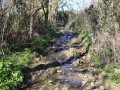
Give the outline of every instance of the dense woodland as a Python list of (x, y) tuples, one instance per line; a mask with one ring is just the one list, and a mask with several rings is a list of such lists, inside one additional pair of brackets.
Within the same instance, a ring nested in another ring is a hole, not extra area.
[(93, 1), (92, 5), (88, 8), (79, 11), (69, 10), (64, 11), (64, 10), (59, 11), (59, 8), (61, 8), (67, 4), (61, 1), (63, 0), (0, 0), (0, 90), (12, 90), (20, 88), (24, 82), (25, 77), (24, 75), (27, 70), (28, 65), (29, 65), (34, 62), (34, 58), (43, 55), (43, 53), (50, 44), (51, 46), (53, 38), (57, 37), (55, 32), (58, 32), (58, 26), (63, 26), (68, 29), (72, 29), (73, 33), (78, 33), (74, 35), (76, 35), (80, 37), (80, 42), (84, 44), (87, 48), (87, 52), (91, 55), (90, 63), (94, 63), (96, 68), (101, 72), (106, 72), (108, 73), (104, 76), (108, 79), (112, 81), (119, 87), (120, 87), (120, 26), (120, 4), (119, 0), (99, 0), (98, 4), (94, 4), (94, 0)]

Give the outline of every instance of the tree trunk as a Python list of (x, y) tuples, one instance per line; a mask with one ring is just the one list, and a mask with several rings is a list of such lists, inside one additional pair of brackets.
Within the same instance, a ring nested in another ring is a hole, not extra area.
[(8, 10), (4, 18), (5, 18), (5, 20), (3, 24), (3, 27), (0, 27), (1, 31), (1, 43), (0, 41), (1, 47), (1, 52), (4, 54), (3, 44), (4, 40), (4, 35), (6, 27), (7, 29), (7, 24), (9, 17), (10, 13), (8, 8), (7, 10)]
[(48, 9), (49, 13), (48, 14), (48, 20), (51, 25), (51, 14), (52, 4), (51, 6), (52, 2), (53, 1), (49, 0)]
[(0, 1), (0, 13), (2, 9), (2, 4), (1, 0)]
[[(3, 42), (3, 33), (2, 26), (2, 22), (0, 20), (0, 32), (1, 30), (0, 35), (1, 33), (0, 38), (0, 52), (3, 52), (2, 44)], [(1, 20), (2, 12), (2, 4), (1, 0), (0, 1), (0, 18)]]
[(33, 11), (34, 7), (34, 0), (32, 0), (31, 5), (31, 9), (30, 22), (30, 28), (29, 35), (30, 39), (32, 39), (33, 27), (34, 20), (33, 22), (34, 19), (33, 16), (34, 9)]
[(30, 32), (29, 30), (30, 39), (32, 39), (33, 26), (33, 14), (31, 14), (30, 19)]
[[(42, 4), (42, 8), (44, 13), (45, 23), (47, 27), (48, 25), (48, 12), (49, 14), (48, 7), (48, 2), (49, 4), (48, 0), (46, 3), (45, 1), (46, 5), (43, 4), (43, 1)], [(45, 8), (45, 6), (46, 6), (46, 7)]]
[(48, 10), (49, 10), (48, 16), (48, 20), (50, 24), (54, 24), (56, 21), (55, 17), (56, 19), (56, 15), (57, 13), (56, 12), (58, 11), (56, 11), (58, 7), (57, 8), (58, 0), (49, 0)]

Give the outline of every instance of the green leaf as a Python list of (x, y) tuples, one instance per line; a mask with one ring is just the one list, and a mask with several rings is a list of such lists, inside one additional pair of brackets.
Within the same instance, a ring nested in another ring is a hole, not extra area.
[(3, 62), (0, 62), (0, 68), (1, 70), (3, 66)]

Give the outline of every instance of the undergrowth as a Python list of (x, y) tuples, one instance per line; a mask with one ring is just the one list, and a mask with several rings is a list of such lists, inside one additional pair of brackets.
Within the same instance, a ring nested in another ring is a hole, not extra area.
[(93, 62), (97, 65), (95, 66), (100, 66), (100, 64), (101, 66), (100, 61), (98, 56), (95, 57), (95, 56), (91, 58), (91, 62)]
[(116, 83), (117, 86), (120, 87), (120, 71), (119, 67), (120, 69), (119, 63), (115, 63), (107, 65), (102, 69), (100, 70), (102, 71), (106, 71), (107, 72), (106, 77), (106, 79), (111, 81), (112, 82)]
[(100, 62), (100, 61), (99, 57), (92, 57), (91, 60), (91, 62), (96, 63), (94, 64), (100, 68), (98, 70), (101, 72), (106, 72), (105, 76), (104, 74), (106, 80), (112, 82), (116, 83), (117, 86), (120, 87), (120, 67), (119, 63), (113, 63), (104, 65), (104, 66), (105, 67), (101, 67), (99, 66), (103, 66)]
[(52, 26), (48, 28), (48, 34), (44, 36), (42, 36), (34, 37), (32, 43), (31, 48), (33, 51), (37, 51), (39, 53), (43, 53), (44, 49), (49, 45), (50, 41), (55, 35), (55, 32), (59, 29), (55, 26)]
[(77, 32), (79, 37), (80, 37), (80, 41), (83, 45), (84, 44), (85, 47), (88, 47), (90, 45), (91, 41), (90, 37), (87, 35), (87, 31), (85, 29), (81, 28), (79, 28)]
[(32, 51), (26, 48), (23, 52), (14, 52), (10, 55), (7, 56), (7, 58), (8, 58), (12, 61), (18, 65), (21, 64), (25, 65), (30, 63), (31, 61), (32, 63), (32, 59), (35, 55), (35, 53), (31, 52)]
[(29, 51), (31, 50), (25, 50), (25, 52), (18, 52), (11, 54), (13, 55), (6, 56), (2, 54), (0, 54), (0, 90), (16, 90), (18, 87), (23, 81), (23, 74), (22, 70), (25, 69), (25, 65), (29, 63), (30, 61), (31, 63), (32, 58), (31, 60), (32, 56), (29, 56), (33, 54)]
[[(84, 10), (79, 12), (76, 18), (72, 17), (71, 17), (72, 19), (68, 24), (66, 27), (71, 28), (75, 32), (77, 31), (79, 35), (81, 43), (87, 46), (90, 42), (91, 44), (90, 49), (93, 49), (88, 51), (90, 52), (90, 53), (92, 57), (91, 60), (92, 63), (95, 63), (97, 69), (101, 69), (101, 72), (107, 72), (106, 79), (108, 79), (117, 84), (118, 87), (120, 87), (120, 52), (119, 35), (119, 28), (120, 22), (118, 21), (119, 19), (119, 13), (120, 13), (118, 9), (119, 3), (119, 1), (117, 0), (99, 0), (98, 5), (99, 6), (94, 5), (94, 4)], [(116, 16), (116, 20), (114, 17), (113, 13), (116, 13), (115, 18)], [(112, 4), (114, 6), (111, 8)], [(91, 37), (91, 41), (90, 39)]]
[[(100, 70), (102, 72), (107, 72), (106, 76), (105, 74), (105, 79), (107, 80), (111, 80), (109, 81), (116, 83), (117, 86), (120, 87), (120, 67), (119, 63), (115, 62), (115, 58), (113, 57), (114, 55), (113, 56), (113, 51), (109, 45), (108, 43), (107, 47), (102, 46), (98, 48), (98, 51), (100, 52), (94, 53), (93, 52), (95, 48), (94, 46), (96, 45), (92, 44), (90, 47), (91, 50), (89, 51), (91, 54), (92, 55), (91, 60), (92, 63), (96, 63), (95, 64), (99, 71)], [(79, 26), (78, 22), (79, 24), (78, 20), (73, 19), (66, 27), (71, 28), (76, 30), (74, 31), (77, 31), (79, 38), (80, 36), (80, 41), (83, 45), (87, 47), (87, 46), (91, 44), (91, 39), (88, 34), (89, 34), (86, 29), (82, 28), (79, 28), (81, 24)]]
[(0, 90), (15, 90), (20, 87), (20, 86), (23, 82), (24, 75), (22, 74), (25, 72), (23, 72), (27, 66), (28, 65), (32, 62), (33, 62), (33, 58), (36, 56), (37, 52), (43, 52), (45, 48), (49, 45), (51, 39), (55, 36), (55, 32), (57, 31), (57, 27), (55, 26), (53, 26), (48, 28), (48, 34), (45, 36), (41, 36), (35, 37), (33, 38), (31, 48), (24, 48), (26, 49), (20, 52), (16, 51), (11, 51), (11, 54), (7, 55), (3, 55), (1, 52), (0, 57)]

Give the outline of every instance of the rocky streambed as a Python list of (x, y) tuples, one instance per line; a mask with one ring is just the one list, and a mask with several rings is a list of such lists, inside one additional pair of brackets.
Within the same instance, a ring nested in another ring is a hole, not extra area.
[(34, 63), (29, 66), (30, 70), (30, 71), (26, 76), (26, 80), (28, 85), (23, 87), (23, 89), (28, 90), (94, 90), (92, 89), (99, 90), (105, 90), (104, 78), (103, 75), (105, 73), (100, 73), (94, 68), (94, 64), (89, 64), (90, 56), (90, 54), (86, 52), (88, 47), (84, 46), (80, 41), (80, 38), (75, 36), (72, 31), (68, 30), (67, 30), (64, 28), (60, 28), (60, 29), (57, 34), (58, 34), (62, 35), (58, 38), (56, 38), (52, 41), (56, 42), (48, 48), (43, 55), (38, 58), (34, 59), (36, 60), (35, 63)]

